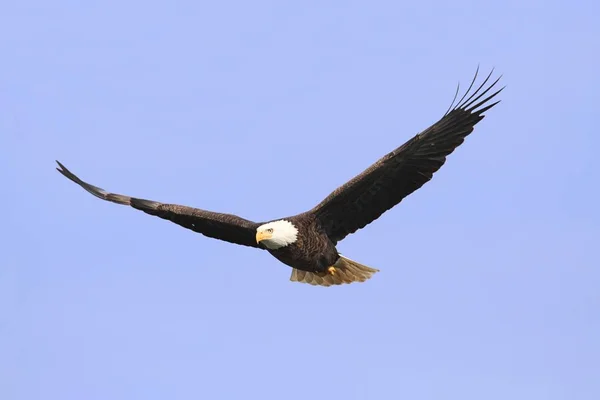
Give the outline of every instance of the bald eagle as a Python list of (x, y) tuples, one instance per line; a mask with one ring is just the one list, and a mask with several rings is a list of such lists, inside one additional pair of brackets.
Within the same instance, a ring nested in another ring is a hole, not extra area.
[(108, 192), (81, 180), (58, 161), (58, 171), (93, 195), (104, 200), (133, 207), (144, 212), (170, 221), (211, 238), (265, 250), (280, 261), (292, 268), (291, 281), (323, 286), (365, 281), (378, 271), (341, 255), (336, 248), (337, 243), (373, 221), (430, 180), (435, 172), (445, 163), (446, 157), (454, 151), (473, 130), (475, 125), (484, 118), (484, 113), (499, 102), (489, 102), (505, 88), (496, 89), (492, 94), (488, 94), (501, 78), (486, 86), (492, 75), (493, 69), (485, 80), (473, 91), (477, 73), (461, 99), (457, 103), (458, 89), (449, 108), (440, 120), (376, 162), (363, 172), (335, 190), (320, 203), (310, 210), (300, 214), (267, 222), (254, 222), (234, 215), (220, 213), (174, 204), (168, 204)]

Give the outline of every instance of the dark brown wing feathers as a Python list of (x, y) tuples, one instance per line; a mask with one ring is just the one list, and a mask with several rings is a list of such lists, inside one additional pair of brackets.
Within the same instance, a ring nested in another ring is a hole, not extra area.
[(223, 214), (195, 208), (172, 204), (168, 204), (111, 193), (83, 181), (57, 161), (59, 166), (58, 171), (66, 177), (93, 195), (101, 199), (124, 205), (128, 205), (144, 212), (173, 222), (179, 225), (209, 237), (222, 240), (236, 244), (254, 247), (258, 247), (255, 239), (256, 229), (260, 224), (229, 214)]
[(336, 243), (348, 235), (367, 225), (430, 180), (435, 172), (445, 163), (446, 157), (456, 149), (473, 130), (475, 125), (484, 118), (483, 113), (499, 102), (489, 103), (503, 88), (484, 97), (498, 82), (500, 77), (487, 87), (485, 87), (491, 76), (491, 72), (481, 85), (470, 95), (470, 91), (477, 77), (477, 72), (470, 87), (453, 108), (456, 96), (446, 114), (437, 122), (373, 164), (362, 173), (337, 189), (311, 211), (319, 220), (332, 241)]

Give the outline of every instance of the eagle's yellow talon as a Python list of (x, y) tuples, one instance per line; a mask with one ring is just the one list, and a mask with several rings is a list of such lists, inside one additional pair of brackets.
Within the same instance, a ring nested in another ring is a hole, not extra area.
[(336, 271), (335, 267), (332, 266), (328, 268), (328, 272), (330, 275), (334, 275)]

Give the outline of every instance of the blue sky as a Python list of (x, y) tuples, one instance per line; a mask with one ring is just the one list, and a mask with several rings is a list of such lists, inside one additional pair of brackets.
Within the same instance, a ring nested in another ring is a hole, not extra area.
[[(208, 2), (79, 2), (7, 1), (0, 14), (0, 176), (3, 186), (0, 267), (0, 399), (323, 399), (596, 399), (600, 397), (599, 239), (597, 133), (592, 131), (600, 102), (598, 2), (525, 1), (315, 2), (238, 1)], [(263, 252), (208, 239), (163, 220), (92, 197), (54, 171), (55, 158), (93, 184), (125, 194), (237, 214), (258, 221), (295, 214), (308, 209), (375, 160), (436, 121), (450, 103), (458, 81), (467, 84), (478, 65), (504, 74), (502, 100), (429, 183), (374, 223), (340, 243), (341, 253), (382, 271), (365, 284), (321, 289), (289, 282), (290, 269)]]

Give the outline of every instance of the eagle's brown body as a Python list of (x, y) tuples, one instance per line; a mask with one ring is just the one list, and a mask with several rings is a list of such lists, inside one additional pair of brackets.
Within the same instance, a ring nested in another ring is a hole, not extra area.
[(379, 160), (357, 176), (335, 190), (313, 209), (298, 215), (264, 224), (251, 221), (229, 214), (225, 214), (174, 204), (168, 204), (112, 193), (84, 182), (59, 163), (59, 172), (95, 196), (107, 201), (130, 206), (149, 214), (168, 220), (209, 237), (224, 240), (231, 243), (265, 249), (283, 263), (293, 268), (291, 280), (325, 286), (367, 280), (376, 270), (353, 261), (339, 254), (335, 246), (348, 235), (367, 225), (431, 179), (434, 173), (445, 163), (446, 157), (454, 151), (473, 130), (474, 126), (484, 118), (483, 113), (498, 103), (489, 103), (502, 89), (484, 97), (495, 85), (499, 79), (485, 87), (492, 73), (483, 82), (472, 94), (471, 92), (477, 73), (469, 88), (454, 108), (450, 108), (440, 120)]
[(319, 221), (312, 214), (306, 213), (284, 219), (289, 221), (299, 229), (302, 233), (294, 243), (279, 249), (267, 249), (273, 256), (283, 263), (294, 268), (310, 272), (325, 273), (328, 267), (332, 266), (337, 262), (340, 257), (334, 243), (331, 242), (326, 232), (320, 225)]

